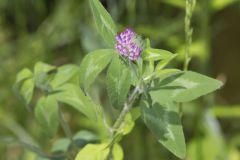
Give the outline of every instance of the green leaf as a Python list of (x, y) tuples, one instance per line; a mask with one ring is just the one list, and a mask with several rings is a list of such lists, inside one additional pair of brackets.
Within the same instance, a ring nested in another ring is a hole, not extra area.
[(135, 125), (135, 123), (130, 113), (128, 113), (124, 119), (123, 123), (122, 124), (119, 128), (119, 131), (117, 132), (124, 134), (122, 135), (126, 135), (130, 133), (134, 127)]
[(186, 71), (184, 72), (178, 73), (157, 82), (155, 82), (154, 86), (152, 89), (153, 91), (158, 93), (159, 97), (163, 103), (166, 102), (170, 101), (183, 102), (191, 101), (201, 96), (205, 95), (218, 89), (222, 86), (222, 83), (219, 81), (206, 76), (195, 72), (190, 71)]
[(28, 105), (30, 102), (31, 101), (34, 89), (34, 82), (32, 78), (33, 76), (32, 72), (28, 69), (26, 68), (22, 70), (17, 74), (17, 76), (16, 81), (13, 88), (15, 92), (19, 97), (23, 99), (26, 105)]
[(100, 73), (108, 64), (111, 60), (113, 56), (115, 53), (115, 51), (111, 49), (104, 49), (100, 50), (97, 50), (93, 52), (88, 54), (83, 60), (80, 66), (80, 81), (83, 85), (85, 89), (88, 89), (91, 84), (93, 83), (96, 78)]
[(79, 67), (78, 66), (69, 64), (70, 65), (65, 65), (58, 68), (57, 71), (57, 72), (55, 76), (51, 82), (52, 83), (50, 83), (53, 89), (54, 89), (64, 84), (70, 80), (75, 76), (77, 75), (79, 71)]
[(51, 152), (54, 152), (52, 153), (57, 152), (66, 152), (67, 151), (69, 146), (70, 146), (71, 142), (69, 139), (65, 138), (60, 138), (62, 139), (57, 139), (59, 140), (55, 141), (51, 149)]
[(85, 115), (89, 118), (94, 121), (98, 120), (98, 116), (99, 118), (101, 115), (101, 108), (92, 101), (90, 97), (86, 96), (78, 86), (71, 84), (66, 84), (58, 88), (61, 92), (59, 92), (55, 94), (54, 95), (58, 101), (65, 103), (73, 107)]
[(110, 66), (109, 67), (107, 75), (107, 91), (111, 102), (114, 108), (119, 109), (121, 109), (122, 108), (127, 97), (128, 92), (130, 88), (131, 82), (131, 74), (129, 68), (118, 58), (120, 57), (115, 57)]
[(89, 131), (86, 130), (82, 130), (78, 132), (74, 135), (73, 139), (75, 140), (79, 140), (79, 139), (87, 141), (91, 142), (89, 141), (98, 141), (99, 140), (96, 134), (93, 133)]
[(115, 144), (113, 148), (113, 160), (123, 160), (124, 158), (123, 150), (121, 146), (119, 144)]
[(110, 15), (102, 5), (99, 1), (100, 0), (89, 0), (92, 11), (97, 28), (99, 33), (107, 44), (108, 45), (111, 47), (114, 47), (115, 45), (115, 37), (117, 33), (116, 27), (115, 24)]
[(162, 79), (166, 78), (170, 76), (182, 73), (182, 71), (177, 69), (162, 69), (164, 70), (155, 71), (155, 73), (156, 77), (160, 77)]
[(37, 62), (34, 67), (34, 75), (36, 76), (42, 73), (46, 73), (56, 68), (56, 67), (50, 65), (42, 62)]
[(78, 132), (74, 135), (73, 140), (74, 141), (71, 146), (73, 148), (77, 146), (77, 147), (82, 148), (87, 144), (90, 143), (98, 143), (99, 141), (99, 139), (97, 135), (92, 132), (86, 130), (82, 130)]
[(134, 107), (133, 109), (132, 107), (130, 114), (131, 112), (131, 115), (133, 122), (137, 120), (141, 115), (141, 112), (139, 107)]
[(159, 49), (147, 48), (144, 53), (143, 56), (143, 60), (148, 61), (154, 61), (161, 60), (170, 59), (175, 55), (170, 52), (165, 50)]
[(177, 57), (178, 54), (173, 54), (171, 58), (170, 59), (166, 59), (162, 60), (159, 62), (158, 63), (156, 66), (156, 69), (154, 70), (159, 71), (161, 70), (169, 64), (173, 59)]
[(120, 142), (123, 137), (124, 136), (130, 133), (133, 129), (135, 125), (134, 119), (133, 118), (131, 114), (132, 113), (128, 113), (125, 117), (122, 124), (120, 126), (116, 131), (116, 134), (115, 132), (113, 139), (112, 137), (111, 144), (112, 144)]
[[(75, 159), (76, 160), (106, 160), (109, 154), (110, 150), (108, 147), (110, 145), (107, 143), (103, 143), (99, 144), (89, 144), (84, 147), (77, 155)], [(114, 144), (112, 153), (113, 155), (113, 160), (123, 160), (123, 152), (122, 147), (118, 144)]]
[(35, 115), (39, 123), (42, 127), (43, 128), (45, 133), (51, 137), (52, 136), (56, 133), (57, 130), (59, 125), (58, 116), (58, 105), (56, 100), (53, 96), (49, 96), (47, 97), (41, 97), (38, 101), (36, 105), (35, 111)]
[(33, 79), (28, 79), (24, 81), (21, 87), (20, 92), (24, 100), (26, 105), (28, 105), (30, 102), (32, 98), (34, 90), (34, 83)]
[(150, 91), (150, 97), (152, 98), (146, 98), (142, 100), (141, 105), (142, 118), (144, 122), (158, 140), (164, 146), (170, 151), (178, 157), (180, 158), (184, 158), (185, 157), (186, 149), (185, 141), (182, 126), (180, 121), (180, 117), (178, 113), (178, 107), (173, 102), (169, 102), (164, 104), (160, 104), (159, 97), (156, 93), (151, 93)]
[(108, 156), (109, 152), (108, 144), (104, 143), (100, 144), (89, 144), (87, 145), (82, 149), (80, 151), (77, 155), (75, 159), (76, 160), (106, 160), (107, 156)]
[(50, 85), (51, 84), (49, 84), (52, 79), (54, 75), (53, 73), (57, 72), (56, 71), (56, 67), (46, 64), (42, 62), (37, 62), (35, 66), (34, 67), (34, 80), (36, 87), (40, 89), (45, 92), (50, 92), (52, 89)]
[(32, 73), (28, 68), (25, 68), (23, 69), (17, 74), (16, 83), (19, 83), (27, 79), (32, 78), (33, 74)]
[(203, 95), (205, 95), (214, 91), (217, 89), (218, 89), (223, 85), (222, 82), (219, 81), (206, 76), (195, 72), (188, 71), (184, 74), (182, 75), (180, 80), (177, 80), (178, 83), (182, 86), (186, 88), (185, 90), (176, 96), (176, 101), (179, 102), (184, 102), (193, 100)]

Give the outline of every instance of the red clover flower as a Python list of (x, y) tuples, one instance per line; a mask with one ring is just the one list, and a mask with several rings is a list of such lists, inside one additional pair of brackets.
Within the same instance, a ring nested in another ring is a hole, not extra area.
[(142, 45), (142, 41), (141, 37), (136, 34), (132, 29), (127, 28), (126, 30), (120, 33), (116, 36), (116, 42), (117, 40), (116, 47), (116, 48), (119, 54), (131, 60), (137, 60), (140, 56), (143, 49)]

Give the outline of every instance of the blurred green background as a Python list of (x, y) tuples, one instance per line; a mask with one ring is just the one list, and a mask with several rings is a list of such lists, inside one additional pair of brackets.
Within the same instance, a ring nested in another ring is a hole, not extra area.
[[(24, 149), (14, 140), (15, 138), (28, 141), (36, 141), (46, 152), (55, 139), (63, 136), (62, 130), (54, 139), (49, 139), (42, 134), (41, 129), (35, 120), (32, 112), (27, 110), (23, 103), (17, 99), (12, 90), (17, 72), (26, 67), (32, 68), (36, 62), (41, 61), (57, 66), (69, 63), (79, 64), (86, 54), (96, 49), (105, 47), (97, 32), (87, 0), (0, 0), (0, 120), (0, 160), (34, 160), (34, 154)], [(225, 83), (224, 87), (213, 95), (209, 95), (198, 100), (184, 105), (183, 125), (187, 144), (187, 160), (240, 160), (240, 51), (240, 5), (239, 0), (198, 0), (194, 13), (192, 23), (194, 30), (191, 49), (192, 60), (190, 64), (190, 69), (218, 79)], [(184, 48), (184, 30), (185, 0), (101, 0), (103, 4), (110, 13), (117, 24), (119, 31), (126, 27), (131, 27), (144, 37), (149, 37), (154, 47), (169, 50), (180, 55), (172, 66), (182, 67)], [(122, 142), (126, 160), (170, 160), (178, 159), (162, 147), (145, 127), (140, 119), (132, 133), (124, 138)], [(66, 116), (73, 131), (84, 129), (94, 130), (87, 120), (73, 110), (66, 108)], [(97, 81), (93, 88), (100, 96), (95, 95), (97, 101), (108, 101), (103, 82), (104, 73)]]

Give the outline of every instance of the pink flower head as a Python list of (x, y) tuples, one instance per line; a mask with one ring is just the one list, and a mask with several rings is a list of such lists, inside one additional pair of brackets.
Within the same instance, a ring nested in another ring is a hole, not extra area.
[(141, 38), (131, 29), (127, 28), (126, 30), (120, 33), (116, 36), (116, 42), (117, 40), (116, 47), (116, 48), (119, 54), (125, 57), (130, 59), (131, 60), (137, 60), (140, 56), (143, 49), (142, 50), (141, 42)]

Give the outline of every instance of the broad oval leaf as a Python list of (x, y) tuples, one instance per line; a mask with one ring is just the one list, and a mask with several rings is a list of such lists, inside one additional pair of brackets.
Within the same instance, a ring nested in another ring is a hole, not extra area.
[(103, 144), (89, 144), (87, 145), (82, 149), (80, 151), (77, 155), (75, 159), (76, 160), (106, 160), (108, 156), (109, 152), (109, 148), (108, 148), (106, 143), (101, 143)]
[(113, 160), (123, 160), (124, 159), (124, 155), (122, 147), (118, 144), (114, 144), (113, 151)]
[(34, 82), (32, 78), (30, 79), (28, 79), (24, 81), (21, 87), (20, 92), (20, 93), (22, 96), (26, 105), (30, 105), (29, 104), (32, 98), (34, 90)]
[(128, 67), (120, 60), (118, 56), (116, 56), (109, 67), (107, 75), (107, 90), (109, 97), (110, 100), (114, 108), (119, 109), (121, 109), (122, 108), (127, 97), (128, 92), (130, 88), (131, 82), (131, 73)]
[(16, 94), (19, 97), (23, 99), (26, 105), (28, 105), (30, 102), (31, 101), (34, 89), (34, 82), (32, 78), (33, 78), (33, 74), (32, 73), (29, 69), (25, 68), (26, 69), (21, 70), (17, 75), (16, 81), (13, 88)]
[(35, 115), (39, 123), (42, 127), (45, 133), (51, 137), (52, 136), (56, 133), (57, 130), (59, 125), (58, 116), (58, 105), (56, 99), (52, 96), (49, 96), (45, 97), (41, 97), (38, 101), (36, 105), (35, 111)]
[(115, 46), (115, 37), (117, 33), (115, 24), (110, 15), (99, 1), (100, 0), (89, 0), (92, 11), (97, 28), (99, 33), (107, 44), (108, 46), (113, 47)]
[(186, 147), (185, 140), (178, 110), (177, 106), (172, 102), (169, 102), (164, 104), (160, 104), (159, 101), (159, 96), (154, 94), (150, 93), (150, 99), (143, 99), (141, 103), (141, 108), (142, 118), (147, 127), (148, 127), (161, 144), (178, 157), (180, 158), (184, 158), (186, 153)]
[(182, 86), (186, 88), (181, 93), (181, 94), (176, 95), (176, 96), (175, 100), (178, 102), (185, 102), (193, 100), (199, 97), (212, 92), (218, 89), (223, 85), (222, 82), (212, 78), (206, 76), (195, 72), (190, 71), (186, 71), (177, 82), (178, 83)]
[(59, 92), (55, 94), (54, 95), (59, 102), (65, 103), (73, 107), (85, 115), (89, 118), (94, 121), (98, 120), (98, 117), (101, 116), (101, 108), (96, 104), (92, 101), (90, 97), (86, 96), (78, 86), (71, 84), (66, 84), (58, 88), (60, 92)]
[(151, 90), (158, 93), (160, 98), (162, 102), (174, 101), (179, 102), (184, 102), (191, 101), (201, 96), (205, 95), (218, 89), (222, 86), (221, 82), (217, 80), (198, 73), (190, 71), (186, 71), (184, 72), (178, 73), (164, 79), (157, 82), (155, 82), (154, 86)]
[(64, 84), (70, 80), (75, 76), (78, 75), (79, 69), (79, 67), (75, 65), (69, 64), (70, 65), (65, 65), (58, 68), (57, 71), (56, 75), (54, 77), (50, 83), (52, 88), (55, 89), (60, 86)]
[(16, 83), (19, 83), (23, 81), (24, 80), (29, 79), (27, 78), (32, 78), (33, 74), (28, 68), (25, 68), (23, 69), (17, 74)]
[(154, 61), (161, 60), (172, 59), (173, 55), (174, 57), (175, 55), (168, 51), (160, 49), (148, 48), (147, 48), (144, 53), (143, 56), (143, 60), (148, 61)]
[(135, 125), (135, 122), (133, 118), (129, 112), (125, 117), (122, 123), (118, 129), (117, 129), (115, 134), (114, 135), (113, 140), (112, 138), (111, 143), (116, 143), (120, 142), (123, 137), (124, 136), (130, 133), (133, 129)]
[(37, 62), (34, 67), (34, 75), (37, 76), (37, 75), (42, 73), (46, 73), (56, 68), (57, 67), (41, 62)]
[(80, 66), (80, 83), (85, 87), (83, 88), (88, 89), (89, 87), (100, 73), (108, 64), (111, 60), (113, 56), (115, 53), (115, 51), (111, 49), (103, 49), (101, 50), (97, 50), (88, 54), (83, 60)]
[[(106, 160), (110, 152), (109, 145), (108, 143), (103, 143), (99, 144), (89, 144), (87, 145), (82, 149), (80, 151), (77, 155), (75, 159), (76, 160)], [(113, 160), (123, 160), (123, 152), (122, 147), (118, 144), (114, 144), (112, 152)]]

